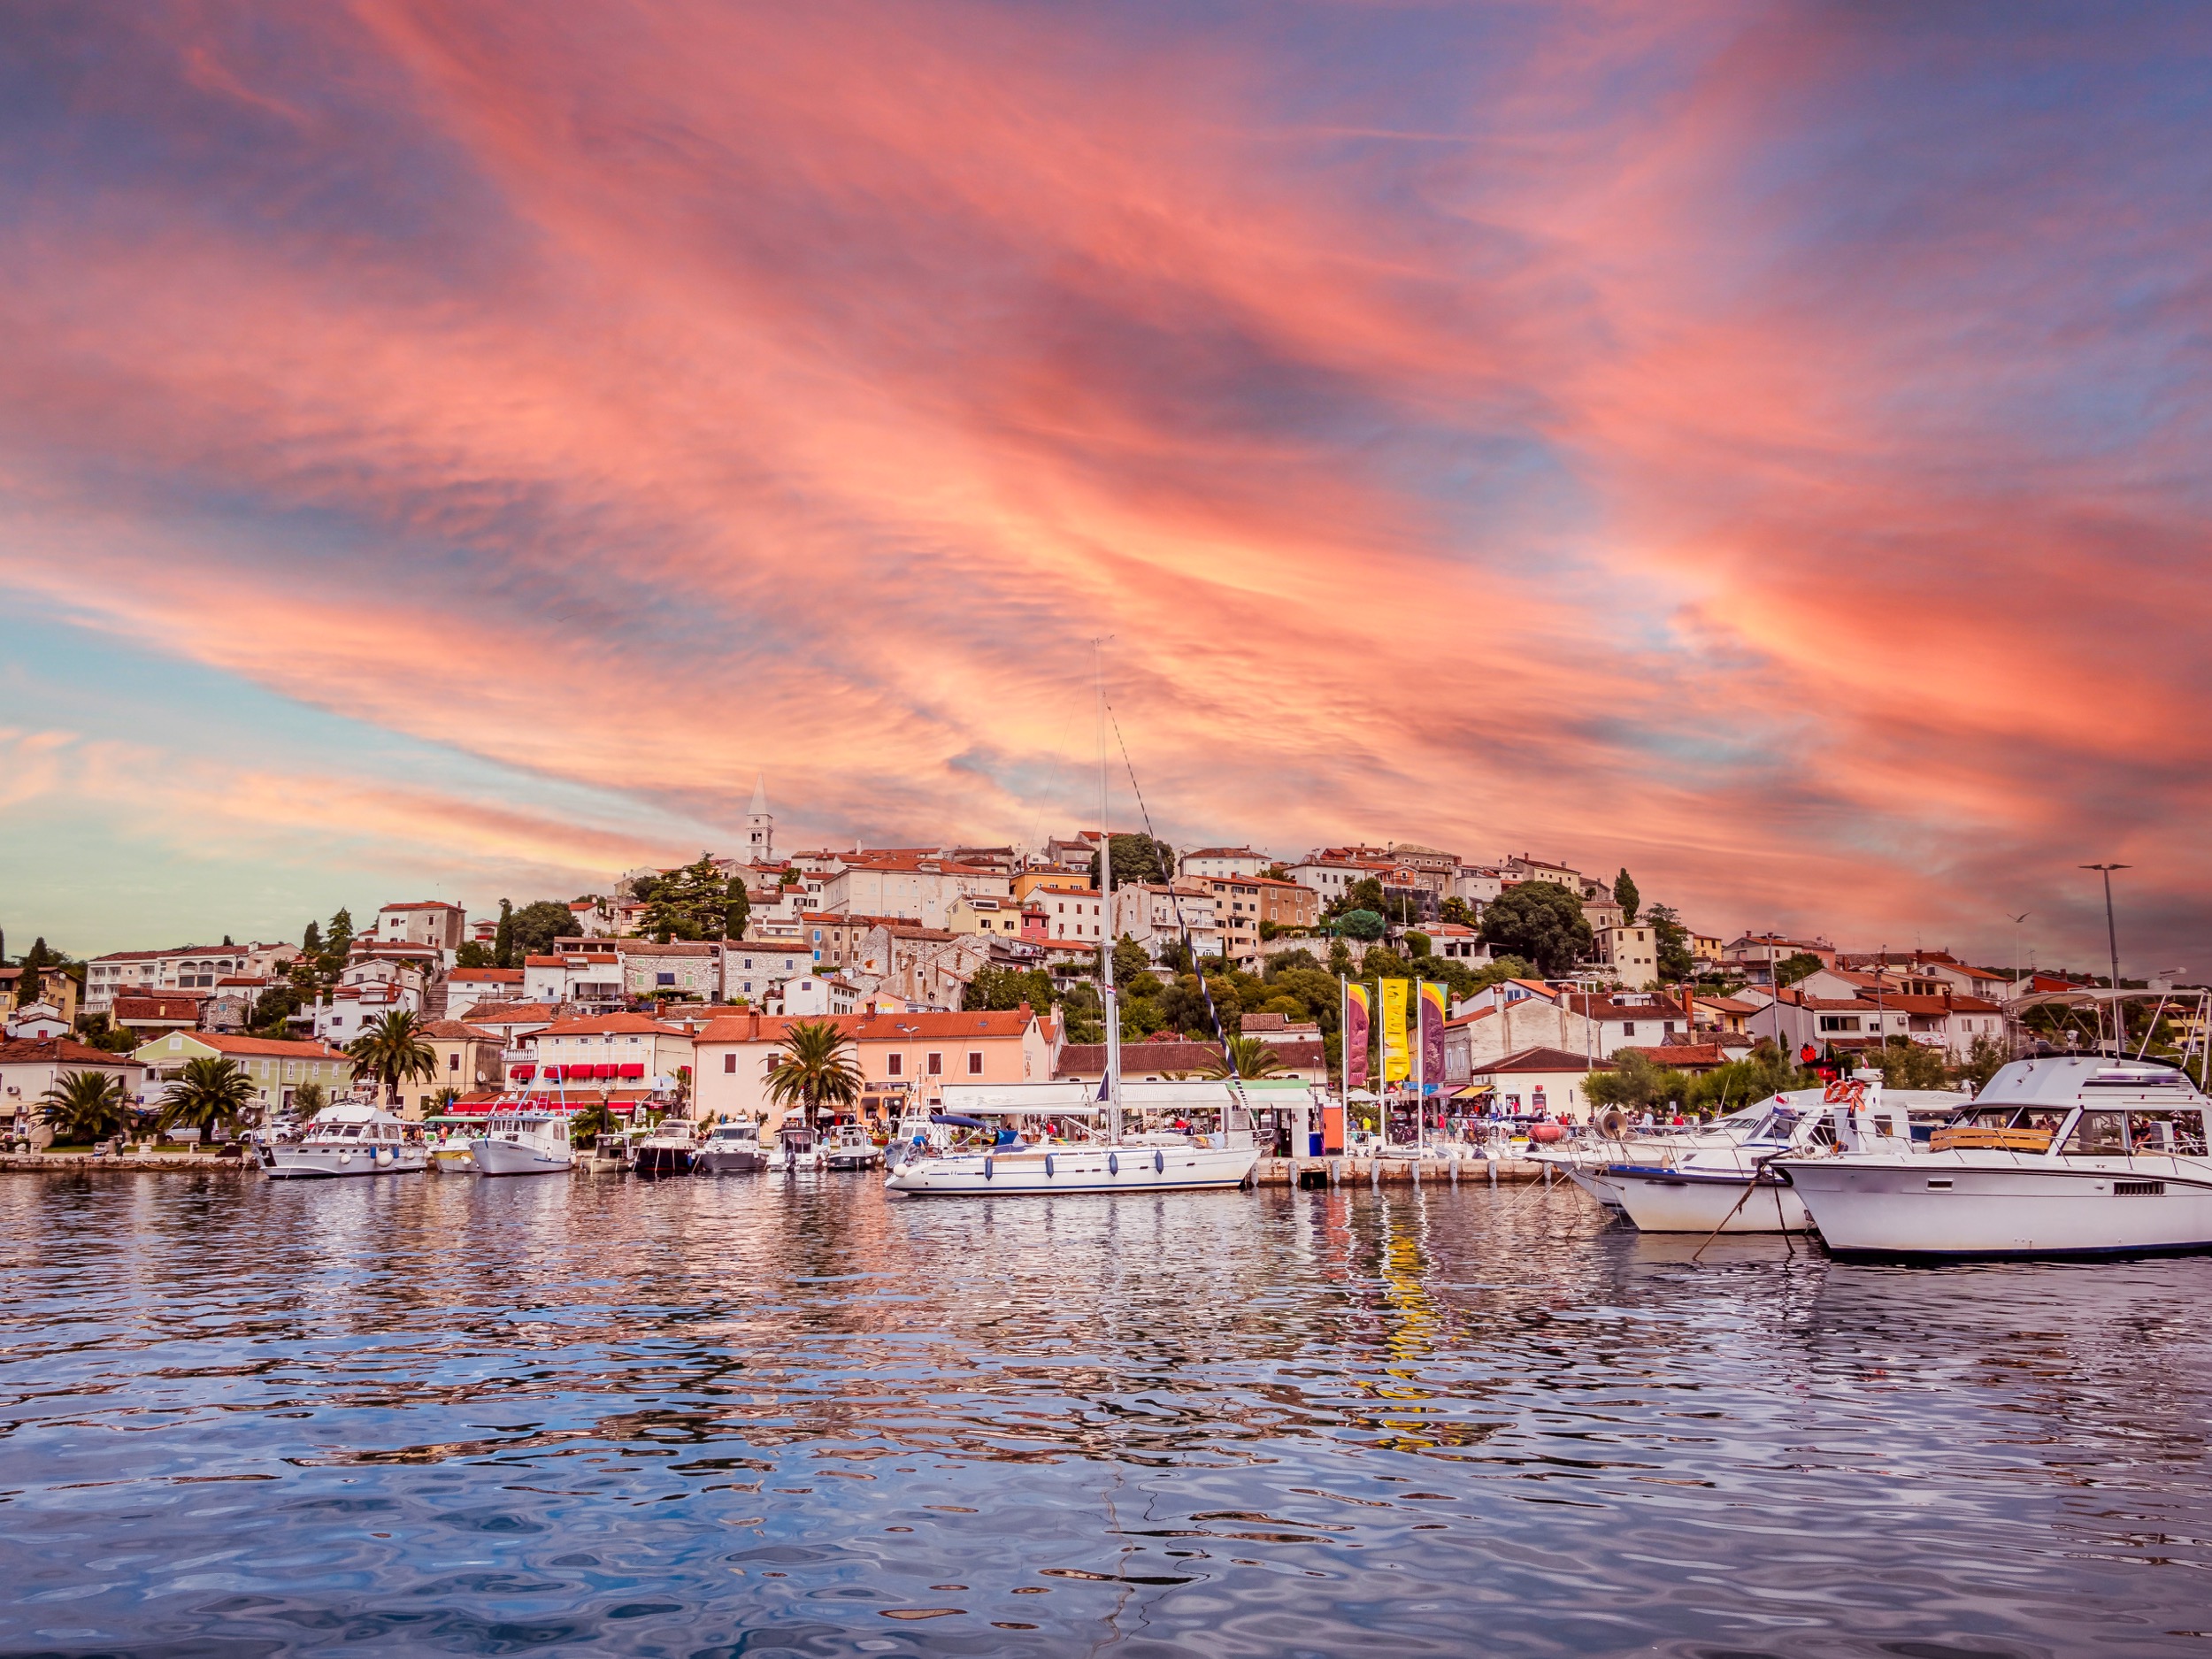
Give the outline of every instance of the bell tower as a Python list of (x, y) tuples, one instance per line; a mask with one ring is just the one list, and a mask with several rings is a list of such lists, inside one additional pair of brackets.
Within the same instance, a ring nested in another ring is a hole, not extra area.
[(769, 810), (764, 785), (764, 773), (758, 776), (748, 813), (747, 863), (758, 865), (772, 862), (772, 817)]

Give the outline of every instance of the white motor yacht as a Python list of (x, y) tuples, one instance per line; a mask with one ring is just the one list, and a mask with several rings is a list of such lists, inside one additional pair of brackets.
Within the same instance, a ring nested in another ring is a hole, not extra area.
[(489, 1176), (569, 1172), (576, 1162), (572, 1139), (572, 1114), (536, 1106), (495, 1110), (469, 1147), (478, 1173)]
[(2162, 1065), (2089, 1055), (2011, 1062), (1920, 1153), (1882, 1148), (1776, 1161), (1805, 1203), (1826, 1246), (1839, 1254), (1929, 1258), (2107, 1255), (2212, 1248), (2212, 1156), (2208, 1156), (2207, 1097), (2185, 1073)]
[(664, 1121), (653, 1133), (636, 1140), (631, 1169), (634, 1174), (649, 1177), (692, 1174), (695, 1167), (699, 1145), (689, 1120), (672, 1117)]
[(273, 1179), (318, 1179), (422, 1171), (428, 1164), (427, 1150), (421, 1141), (407, 1140), (403, 1120), (369, 1103), (341, 1102), (320, 1110), (299, 1141), (259, 1143), (258, 1153), (265, 1174)]

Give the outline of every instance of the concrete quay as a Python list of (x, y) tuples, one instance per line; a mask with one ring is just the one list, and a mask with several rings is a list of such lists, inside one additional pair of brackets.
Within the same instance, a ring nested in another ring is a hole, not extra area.
[(213, 1155), (209, 1153), (165, 1152), (134, 1152), (97, 1156), (89, 1153), (0, 1153), (0, 1171), (62, 1171), (79, 1173), (89, 1171), (170, 1171), (192, 1170), (234, 1172), (253, 1167), (248, 1158)]
[[(1336, 1185), (1415, 1185), (1417, 1164), (1419, 1186), (1453, 1185), (1452, 1161), (1344, 1156), (1322, 1160), (1263, 1157), (1255, 1167), (1252, 1180), (1258, 1186), (1291, 1186), (1298, 1183), (1294, 1170), (1309, 1173), (1319, 1170), (1333, 1170)], [(1507, 1158), (1494, 1161), (1495, 1183), (1522, 1185), (1542, 1181), (1547, 1165), (1528, 1159)], [(1492, 1184), (1493, 1163), (1479, 1157), (1456, 1160), (1458, 1185)], [(1564, 1178), (1555, 1174), (1555, 1183), (1565, 1185)]]

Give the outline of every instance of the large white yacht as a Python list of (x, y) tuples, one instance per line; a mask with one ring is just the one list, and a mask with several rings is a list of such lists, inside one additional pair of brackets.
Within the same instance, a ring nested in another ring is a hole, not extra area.
[(2212, 1157), (2208, 1157), (2207, 1098), (2185, 1073), (2160, 1064), (2090, 1055), (2017, 1060), (2000, 1070), (1973, 1102), (1932, 1137), (1926, 1151), (1870, 1150), (1776, 1159), (1808, 1209), (1827, 1247), (1839, 1253), (1918, 1257), (2098, 1255), (2212, 1248)]
[(480, 1133), (470, 1142), (470, 1152), (479, 1174), (489, 1176), (570, 1172), (576, 1157), (572, 1141), (572, 1114), (535, 1106), (496, 1110), (487, 1120)]
[(300, 1141), (260, 1143), (259, 1155), (265, 1173), (272, 1179), (318, 1179), (422, 1171), (428, 1164), (428, 1152), (422, 1141), (407, 1140), (403, 1120), (369, 1103), (343, 1102), (326, 1108), (316, 1116)]

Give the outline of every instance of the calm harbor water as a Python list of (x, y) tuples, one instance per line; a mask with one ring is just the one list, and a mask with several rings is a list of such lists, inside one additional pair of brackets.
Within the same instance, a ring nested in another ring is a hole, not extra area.
[(2210, 1262), (1921, 1270), (1836, 1263), (1777, 1240), (1652, 1240), (1619, 1229), (1571, 1191), (1481, 1188), (925, 1202), (890, 1200), (865, 1176), (642, 1181), (396, 1178), (320, 1185), (152, 1173), (95, 1179), (0, 1175), (0, 1653), (346, 1653), (1390, 1655), (2046, 1655), (2212, 1652)]

